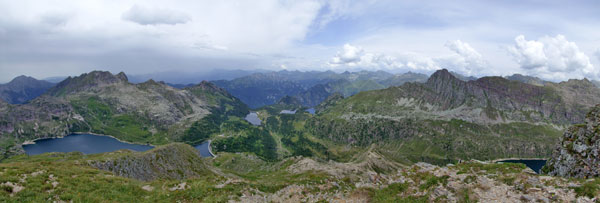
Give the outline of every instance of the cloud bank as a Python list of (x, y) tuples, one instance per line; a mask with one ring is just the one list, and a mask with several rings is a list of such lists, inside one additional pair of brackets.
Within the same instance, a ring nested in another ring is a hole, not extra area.
[[(442, 67), (467, 75), (477, 76), (522, 73), (556, 81), (574, 77), (596, 77), (598, 39), (596, 33), (600, 33), (600, 16), (595, 2), (587, 1), (549, 3), (540, 8), (539, 3), (526, 1), (516, 4), (511, 2), (462, 0), (449, 2), (375, 0), (361, 1), (339, 0), (316, 0), (296, 1), (274, 0), (238, 1), (183, 0), (159, 1), (125, 0), (113, 1), (96, 0), (71, 1), (0, 0), (0, 82), (6, 82), (18, 75), (28, 75), (40, 78), (54, 76), (75, 75), (97, 69), (138, 74), (168, 71), (185, 72), (200, 72), (215, 69), (260, 69), (281, 70), (283, 65), (289, 70), (356, 70), (360, 69), (383, 70), (394, 72), (410, 71), (430, 73)], [(544, 36), (562, 34), (565, 39)], [(519, 35), (527, 36), (532, 39), (515, 39)], [(512, 47), (509, 55), (505, 47)]]
[(345, 44), (340, 51), (327, 62), (329, 66), (334, 68), (355, 67), (365, 68), (373, 70), (386, 70), (395, 72), (408, 71), (424, 72), (426, 73), (443, 68), (448, 68), (462, 74), (471, 75), (482, 74), (490, 67), (481, 54), (467, 43), (458, 40), (448, 41), (444, 46), (450, 50), (453, 54), (436, 57), (429, 57), (419, 54), (407, 52), (393, 56), (387, 54), (366, 52), (362, 47)]
[(526, 40), (522, 34), (515, 38), (515, 44), (507, 49), (516, 61), (524, 71), (531, 75), (535, 75), (545, 79), (558, 80), (565, 80), (571, 78), (581, 78), (585, 77), (593, 79), (598, 79), (599, 70), (592, 65), (588, 56), (580, 50), (578, 46), (573, 42), (568, 41), (565, 36), (559, 35), (552, 37), (548, 36), (542, 37), (537, 40)]

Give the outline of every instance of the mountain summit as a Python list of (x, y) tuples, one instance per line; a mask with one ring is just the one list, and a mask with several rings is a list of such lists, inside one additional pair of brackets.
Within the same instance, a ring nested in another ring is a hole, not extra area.
[(22, 75), (15, 78), (8, 83), (0, 85), (0, 99), (12, 104), (21, 104), (26, 102), (37, 97), (45, 92), (55, 84), (42, 80), (38, 80), (32, 77)]

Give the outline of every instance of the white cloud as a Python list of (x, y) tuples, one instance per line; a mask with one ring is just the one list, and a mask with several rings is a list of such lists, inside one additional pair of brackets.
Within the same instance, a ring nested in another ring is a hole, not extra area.
[[(325, 3), (319, 0), (293, 1), (266, 0), (260, 1), (141, 1), (133, 0), (111, 1), (92, 0), (86, 1), (36, 1), (32, 0), (6, 1), (0, 0), (0, 45), (0, 58), (7, 58), (0, 63), (0, 81), (8, 81), (17, 75), (26, 74), (41, 78), (71, 72), (79, 73), (99, 69), (115, 71), (124, 71), (130, 74), (146, 73), (166, 70), (198, 72), (204, 69), (223, 68), (260, 69), (269, 68), (277, 69), (279, 65), (270, 67), (274, 59), (269, 55), (297, 53), (299, 41), (304, 39), (319, 11)], [(302, 56), (319, 52), (314, 50), (293, 55)], [(289, 68), (297, 68), (298, 64), (289, 64)], [(324, 56), (316, 60), (326, 60)]]
[(399, 68), (404, 66), (404, 64), (398, 61), (396, 57), (378, 53), (369, 53), (364, 51), (362, 47), (345, 44), (341, 50), (327, 63), (331, 67), (355, 67), (359, 68), (382, 69), (386, 69), (390, 70)]
[(489, 69), (488, 63), (483, 59), (482, 55), (468, 44), (458, 40), (446, 42), (445, 46), (455, 53), (449, 56), (429, 57), (421, 54), (409, 52), (405, 52), (394, 56), (387, 54), (366, 52), (362, 47), (345, 44), (342, 49), (327, 63), (330, 67), (352, 67), (365, 68), (379, 70), (404, 71), (431, 72), (443, 68), (447, 68), (469, 76), (482, 73)]
[(562, 34), (555, 37), (546, 36), (535, 40), (526, 40), (522, 34), (515, 38), (515, 42), (514, 46), (509, 47), (508, 50), (512, 55), (514, 59), (527, 74), (536, 76), (553, 81), (564, 80), (571, 78), (581, 78), (586, 77), (597, 80), (599, 71), (592, 65), (589, 58), (586, 54), (579, 50), (578, 46), (573, 42), (568, 41)]
[(490, 68), (489, 64), (483, 59), (482, 55), (467, 43), (463, 42), (460, 40), (456, 40), (454, 41), (449, 41), (444, 45), (456, 54), (456, 55), (447, 59), (453, 67), (459, 69), (454, 71), (456, 71), (469, 76), (476, 74), (480, 74), (485, 70)]
[(342, 51), (337, 53), (332, 59), (329, 63), (333, 66), (343, 65), (354, 66), (358, 65), (361, 61), (361, 57), (365, 56), (364, 51), (361, 47), (359, 47), (353, 46), (349, 44), (345, 44), (343, 47)]
[(133, 5), (131, 8), (122, 14), (122, 19), (143, 25), (152, 25), (167, 24), (172, 25), (185, 23), (191, 20), (189, 16), (183, 12), (174, 10), (161, 8), (162, 9), (154, 8), (150, 8), (137, 5)]

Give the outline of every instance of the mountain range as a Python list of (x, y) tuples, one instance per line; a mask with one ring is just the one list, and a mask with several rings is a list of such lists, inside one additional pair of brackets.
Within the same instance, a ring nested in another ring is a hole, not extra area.
[[(334, 73), (330, 72), (301, 73), (288, 71), (255, 74), (228, 81), (202, 82), (177, 88), (151, 79), (140, 83), (132, 83), (126, 74), (95, 71), (66, 79), (24, 104), (12, 104), (0, 101), (0, 201), (104, 201), (225, 201), (235, 199), (242, 201), (322, 201), (355, 200), (380, 202), (475, 201), (591, 201), (599, 192), (600, 181), (541, 176), (520, 164), (499, 164), (489, 160), (508, 158), (552, 158), (543, 171), (555, 175), (580, 178), (597, 176), (597, 133), (600, 97), (600, 89), (587, 79), (556, 83), (537, 80), (528, 76), (465, 78), (443, 69), (428, 76), (411, 73), (396, 75), (379, 72)], [(41, 138), (66, 136), (73, 133), (88, 133), (109, 135), (127, 142), (157, 145), (155, 149), (144, 152), (123, 150), (99, 154), (86, 155), (79, 153), (49, 153), (32, 156), (24, 155), (22, 143)], [(207, 141), (216, 157), (204, 160), (193, 146)], [(258, 94), (246, 96), (258, 106), (252, 109), (225, 87), (232, 88), (238, 94), (254, 90)], [(262, 122), (256, 127), (243, 119), (252, 110)], [(306, 112), (313, 105), (317, 114)]]
[[(183, 141), (190, 143), (200, 142), (208, 138), (209, 133), (218, 130), (218, 124), (229, 116), (245, 116), (248, 111), (246, 105), (222, 89), (208, 82), (202, 82), (196, 85), (182, 89), (172, 88), (164, 83), (151, 80), (137, 84), (130, 83), (124, 72), (114, 75), (109, 72), (95, 71), (75, 77), (70, 77), (57, 84), (40, 97), (32, 100), (28, 104), (14, 105), (0, 102), (0, 135), (0, 139), (3, 155), (7, 157), (10, 151), (19, 153), (20, 146), (15, 144), (28, 140), (50, 137), (65, 136), (75, 132), (88, 132), (100, 134), (107, 134), (126, 141), (141, 143), (152, 143), (156, 144)], [(198, 129), (204, 127), (205, 122), (212, 129)], [(189, 131), (194, 128), (199, 131)]]
[(258, 73), (247, 76), (234, 79), (229, 81), (225, 80), (213, 81), (217, 85), (225, 89), (251, 107), (255, 108), (276, 103), (281, 98), (285, 96), (293, 96), (298, 98), (304, 106), (312, 107), (317, 105), (323, 101), (331, 94), (338, 92), (345, 96), (349, 96), (362, 91), (381, 89), (391, 86), (400, 85), (406, 82), (423, 82), (427, 79), (427, 75), (416, 73), (407, 72), (409, 73), (395, 75), (382, 71), (377, 71), (373, 72), (369, 71), (351, 72), (336, 73), (332, 71), (321, 72), (315, 71), (302, 72), (298, 71), (278, 71), (280, 72)]
[(544, 86), (532, 85), (499, 77), (485, 77), (469, 81), (460, 80), (446, 70), (438, 70), (424, 83), (407, 83), (403, 85), (380, 90), (362, 92), (342, 100), (327, 108), (309, 124), (313, 128), (311, 132), (318, 137), (341, 143), (366, 146), (373, 144), (384, 144), (381, 148), (390, 152), (390, 156), (397, 156), (415, 161), (424, 160), (435, 162), (449, 160), (474, 158), (479, 159), (492, 159), (504, 157), (548, 157), (551, 153), (551, 148), (557, 143), (562, 130), (572, 124), (582, 123), (588, 110), (600, 101), (600, 90), (587, 80), (571, 80), (559, 83), (548, 83)]

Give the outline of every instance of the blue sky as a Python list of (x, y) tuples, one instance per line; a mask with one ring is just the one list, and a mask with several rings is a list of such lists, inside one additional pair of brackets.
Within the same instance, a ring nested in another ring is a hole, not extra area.
[(141, 74), (166, 71), (201, 72), (214, 69), (327, 70), (382, 70), (398, 73), (409, 71), (427, 73), (443, 68), (472, 76), (526, 74), (554, 81), (578, 78), (600, 79), (600, 3), (596, 1), (349, 1), (338, 0), (330, 1), (135, 1), (18, 1), (0, 0), (0, 58), (0, 82), (5, 82), (16, 76), (24, 74), (40, 78), (78, 74), (94, 70), (124, 71), (129, 74)]

